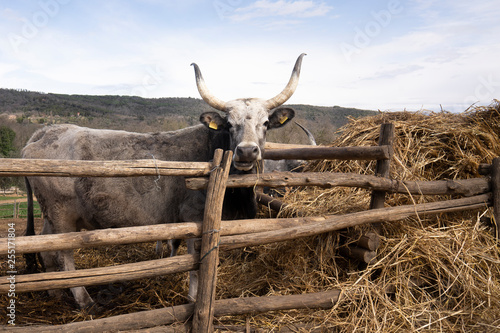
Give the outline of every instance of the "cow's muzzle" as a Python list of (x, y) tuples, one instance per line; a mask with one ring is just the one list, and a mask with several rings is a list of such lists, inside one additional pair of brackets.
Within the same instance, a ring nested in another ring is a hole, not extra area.
[(240, 145), (236, 147), (234, 157), (233, 159), (234, 165), (238, 170), (247, 171), (251, 170), (258, 159), (260, 159), (260, 150), (258, 146), (254, 145), (248, 146), (244, 146)]

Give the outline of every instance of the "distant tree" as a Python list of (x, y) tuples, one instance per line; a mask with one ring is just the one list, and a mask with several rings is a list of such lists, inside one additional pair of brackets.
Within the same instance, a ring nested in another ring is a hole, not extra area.
[(0, 177), (0, 189), (2, 190), (4, 195), (5, 195), (6, 190), (10, 188), (11, 186), (12, 181), (11, 177)]
[(12, 129), (6, 126), (0, 126), (0, 157), (6, 157), (10, 156), (11, 153), (15, 151), (14, 142), (14, 141), (16, 134)]
[[(16, 134), (12, 129), (6, 126), (0, 126), (0, 158), (5, 157), (9, 157), (15, 150), (14, 141)], [(5, 192), (5, 190), (10, 188), (13, 184), (14, 180), (12, 177), (0, 177), (0, 188)]]

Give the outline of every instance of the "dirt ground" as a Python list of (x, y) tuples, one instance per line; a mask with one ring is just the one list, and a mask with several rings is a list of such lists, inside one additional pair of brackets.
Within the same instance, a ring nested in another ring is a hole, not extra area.
[[(18, 237), (24, 235), (26, 228), (26, 218), (18, 218), (14, 219), (10, 218), (12, 219), (0, 219), (0, 237), (2, 238), (7, 237), (8, 230), (9, 228), (9, 224), (14, 223), (15, 225), (16, 232), (16, 237)], [(38, 233), (41, 229), (42, 225), (43, 222), (41, 218), (36, 218), (35, 221), (35, 229)], [(0, 203), (9, 203), (9, 201), (1, 201)]]
[(11, 204), (17, 202), (17, 203), (22, 202), (27, 202), (27, 199), (22, 197), (19, 197), (19, 199), (15, 199), (3, 200), (0, 201), (0, 205), (3, 204)]

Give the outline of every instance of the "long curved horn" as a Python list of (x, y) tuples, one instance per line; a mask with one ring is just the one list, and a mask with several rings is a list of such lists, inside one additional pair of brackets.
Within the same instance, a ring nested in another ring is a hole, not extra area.
[(308, 136), (309, 144), (313, 146), (317, 146), (317, 144), (313, 135), (308, 129), (300, 124), (301, 123), (295, 122), (295, 124), (299, 126), (306, 134)]
[(199, 92), (204, 101), (214, 108), (220, 111), (227, 112), (226, 107), (225, 108), (226, 103), (213, 95), (209, 91), (206, 85), (200, 70), (196, 63), (192, 63), (191, 65), (194, 66), (197, 86)]
[(301, 68), (302, 58), (307, 54), (303, 53), (297, 59), (290, 79), (287, 85), (282, 92), (273, 98), (266, 101), (266, 107), (270, 110), (279, 106), (285, 103), (294, 93), (297, 86)]

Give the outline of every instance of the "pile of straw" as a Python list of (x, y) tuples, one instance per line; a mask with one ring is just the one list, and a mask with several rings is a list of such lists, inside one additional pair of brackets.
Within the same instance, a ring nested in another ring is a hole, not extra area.
[[(500, 247), (494, 237), (492, 228), (480, 222), (481, 218), (492, 216), (487, 206), (478, 211), (419, 217), (382, 225), (382, 244), (375, 263), (363, 270), (338, 255), (339, 234), (335, 233), (279, 244), (258, 247), (232, 254), (235, 258), (228, 263), (223, 262), (219, 289), (222, 297), (300, 293), (340, 288), (343, 292), (341, 300), (333, 309), (325, 311), (290, 311), (285, 313), (254, 316), (252, 320), (257, 326), (277, 330), (281, 327), (297, 327), (299, 331), (309, 331), (315, 328), (330, 332), (399, 332), (403, 331), (490, 332), (500, 329)], [(459, 179), (478, 177), (477, 170), (480, 163), (490, 163), (494, 157), (500, 156), (500, 104), (496, 102), (488, 107), (475, 108), (462, 114), (413, 112), (381, 113), (377, 116), (350, 120), (331, 146), (372, 146), (378, 144), (380, 124), (391, 121), (395, 126), (394, 157), (391, 163), (391, 177), (395, 179), (414, 180)], [(281, 216), (292, 216), (297, 213), (314, 216), (332, 214), (340, 214), (369, 209), (370, 191), (354, 189), (334, 189), (300, 188), (286, 192), (283, 199), (288, 205)], [(319, 161), (308, 164), (306, 171), (345, 172), (373, 174), (376, 162), (330, 161)], [(391, 206), (441, 200), (447, 197), (429, 197), (395, 194), (386, 196), (386, 205)], [(357, 230), (353, 235), (358, 235), (363, 231)]]

